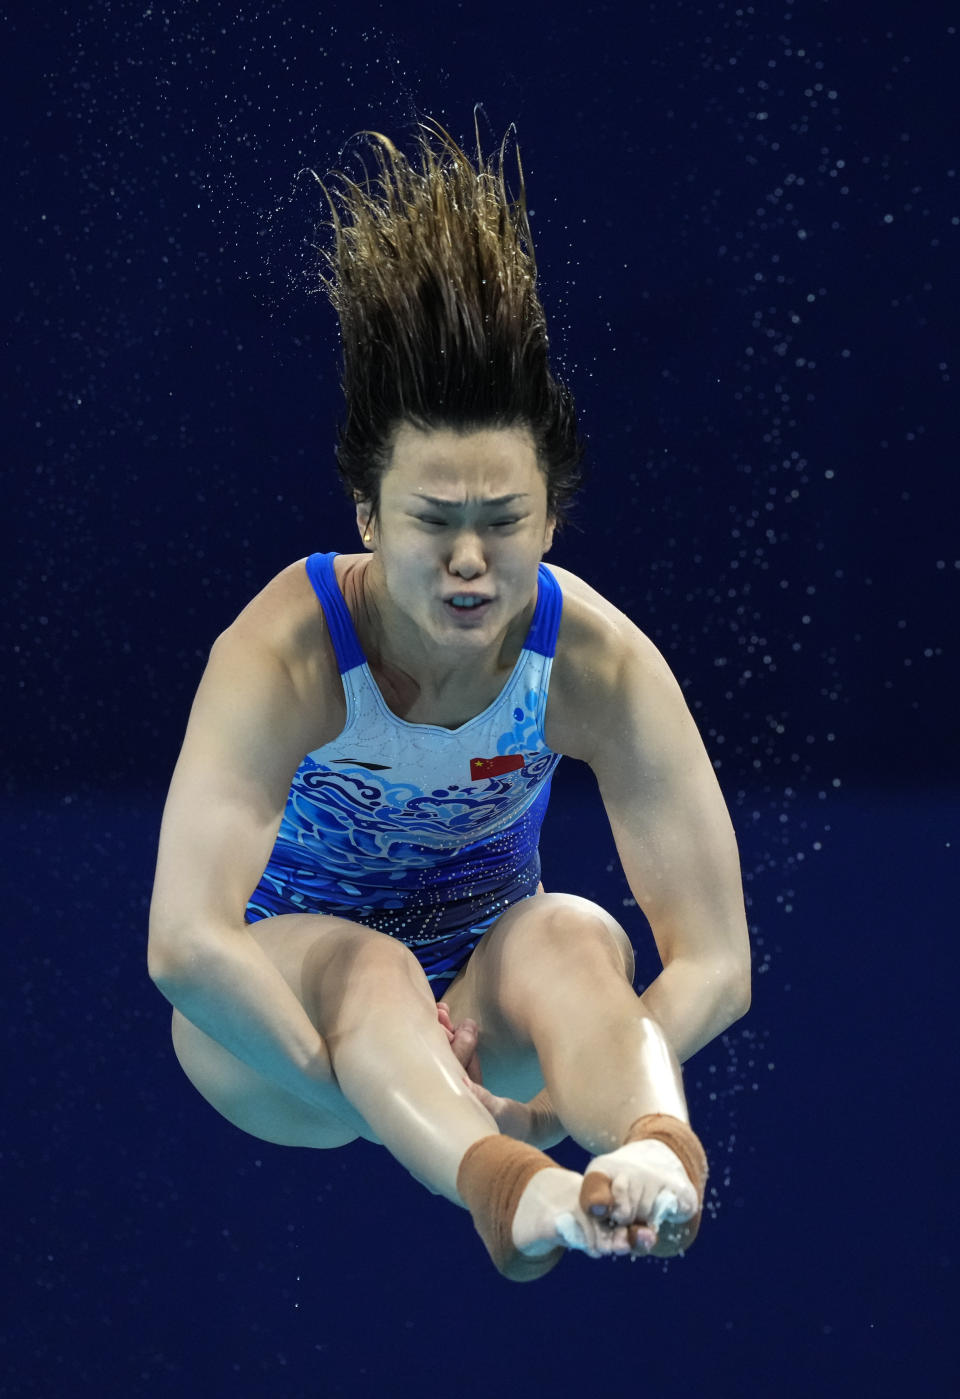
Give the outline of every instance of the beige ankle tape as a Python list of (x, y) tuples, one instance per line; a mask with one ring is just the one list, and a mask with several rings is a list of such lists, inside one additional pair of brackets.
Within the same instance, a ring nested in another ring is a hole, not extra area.
[(688, 1124), (673, 1116), (665, 1114), (648, 1114), (636, 1120), (628, 1130), (624, 1144), (650, 1139), (660, 1140), (677, 1156), (697, 1194), (698, 1206), (696, 1213), (688, 1220), (681, 1223), (665, 1222), (660, 1226), (657, 1243), (652, 1250), (654, 1256), (671, 1256), (678, 1251), (687, 1249), (696, 1239), (699, 1229), (708, 1170), (706, 1155), (698, 1138)]
[(531, 1177), (542, 1169), (557, 1167), (550, 1157), (527, 1144), (502, 1135), (491, 1135), (476, 1142), (466, 1151), (459, 1167), (456, 1185), (458, 1192), (471, 1213), (475, 1227), (498, 1271), (510, 1280), (522, 1282), (537, 1279), (557, 1265), (566, 1250), (559, 1248), (542, 1257), (529, 1259), (515, 1248), (512, 1235), (512, 1224), (520, 1198)]
[(697, 1193), (698, 1203), (702, 1207), (708, 1170), (706, 1155), (698, 1138), (688, 1124), (673, 1116), (665, 1114), (647, 1114), (634, 1122), (628, 1130), (623, 1145), (647, 1139), (661, 1140), (678, 1158)]

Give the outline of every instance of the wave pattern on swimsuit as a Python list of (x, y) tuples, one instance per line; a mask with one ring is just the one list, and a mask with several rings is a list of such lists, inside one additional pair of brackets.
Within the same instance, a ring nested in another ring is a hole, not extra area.
[[(510, 904), (535, 892), (540, 878), (539, 833), (559, 755), (547, 746), (543, 733), (550, 672), (560, 609), (558, 584), (542, 569), (539, 600), (524, 649), (499, 696), (483, 712), (455, 730), (405, 722), (388, 709), (343, 612), (334, 633), (347, 706), (347, 724), (335, 740), (305, 757), (293, 780), (274, 850), (246, 911), (249, 920), (291, 911), (324, 912), (369, 924), (418, 948), (492, 921)], [(479, 780), (470, 776), (487, 761), (519, 754), (522, 766)], [(330, 565), (320, 600), (336, 613), (339, 595), (330, 591)]]

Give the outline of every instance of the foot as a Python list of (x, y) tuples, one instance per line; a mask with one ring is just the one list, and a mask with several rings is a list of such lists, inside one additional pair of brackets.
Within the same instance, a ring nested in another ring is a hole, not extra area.
[(592, 1160), (584, 1173), (588, 1183), (580, 1203), (592, 1220), (615, 1231), (620, 1226), (647, 1244), (646, 1251), (655, 1251), (658, 1256), (670, 1256), (683, 1248), (688, 1233), (683, 1226), (697, 1214), (699, 1206), (696, 1190), (675, 1153), (663, 1141), (647, 1139), (626, 1145)]
[(512, 1239), (515, 1248), (526, 1256), (534, 1258), (543, 1256), (560, 1246), (584, 1252), (594, 1258), (609, 1256), (645, 1256), (656, 1237), (651, 1230), (631, 1243), (626, 1225), (609, 1225), (601, 1219), (585, 1214), (579, 1204), (583, 1178), (578, 1173), (557, 1167), (540, 1170), (531, 1177), (519, 1200), (512, 1223)]

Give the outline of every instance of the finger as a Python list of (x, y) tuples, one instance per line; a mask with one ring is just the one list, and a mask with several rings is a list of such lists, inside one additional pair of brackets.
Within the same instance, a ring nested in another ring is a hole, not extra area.
[(466, 1069), (476, 1054), (477, 1044), (477, 1028), (473, 1021), (466, 1021), (454, 1031), (451, 1041), (456, 1057)]
[(465, 1078), (464, 1082), (476, 1099), (493, 1114), (499, 1104), (499, 1100), (494, 1098), (490, 1092), (480, 1084), (473, 1080)]
[(458, 1045), (469, 1045), (471, 1054), (475, 1051), (478, 1036), (477, 1027), (473, 1022), (465, 1022), (454, 1029), (454, 1036)]

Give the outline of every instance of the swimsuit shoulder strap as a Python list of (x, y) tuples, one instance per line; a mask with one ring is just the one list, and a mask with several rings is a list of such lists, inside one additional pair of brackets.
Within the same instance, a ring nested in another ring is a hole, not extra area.
[(336, 576), (333, 562), (337, 555), (335, 551), (327, 553), (315, 553), (306, 560), (307, 574), (324, 612), (341, 674), (367, 663)]

